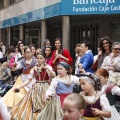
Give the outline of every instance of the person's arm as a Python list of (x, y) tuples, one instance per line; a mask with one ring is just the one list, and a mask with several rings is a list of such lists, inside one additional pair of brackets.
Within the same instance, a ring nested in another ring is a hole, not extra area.
[(111, 107), (108, 100), (105, 95), (101, 95), (100, 100), (100, 102), (102, 110), (100, 110), (99, 115), (106, 118), (110, 118), (111, 116)]
[(46, 95), (47, 99), (50, 99), (52, 95), (56, 94), (56, 89), (58, 82), (56, 78), (53, 78), (51, 83), (47, 91), (46, 90)]
[(26, 81), (20, 86), (14, 89), (15, 92), (17, 88), (17, 90), (18, 90), (26, 86), (31, 82), (34, 77), (33, 78), (34, 73), (34, 69), (35, 68), (31, 69), (30, 74), (27, 81)]
[(111, 91), (112, 95), (116, 95), (120, 96), (120, 88), (118, 86), (114, 86)]
[(71, 56), (70, 55), (69, 51), (66, 49), (64, 49), (62, 53), (60, 58), (64, 59), (67, 63), (72, 64), (73, 61)]
[(56, 76), (55, 72), (53, 71), (51, 66), (49, 66), (47, 65), (43, 67), (49, 72), (49, 76), (54, 77)]

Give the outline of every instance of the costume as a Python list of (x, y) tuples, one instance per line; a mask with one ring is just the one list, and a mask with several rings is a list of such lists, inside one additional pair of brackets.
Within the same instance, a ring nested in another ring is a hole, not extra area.
[(120, 120), (120, 116), (115, 107), (116, 101), (116, 96), (114, 95), (119, 95), (120, 97), (120, 88), (119, 87), (114, 85), (115, 84), (110, 84), (108, 81), (106, 84), (102, 86), (102, 88), (101, 92), (107, 95), (105, 96), (107, 97), (109, 102), (111, 106), (111, 118), (105, 118), (105, 120)]
[(17, 67), (15, 68), (20, 69), (22, 68), (22, 74), (23, 75), (19, 76), (14, 85), (13, 88), (8, 91), (3, 98), (5, 103), (7, 106), (8, 107), (14, 107), (18, 102), (19, 104), (19, 102), (26, 94), (28, 90), (29, 92), (29, 90), (35, 82), (36, 81), (32, 81), (29, 85), (28, 83), (27, 87), (21, 88), (19, 93), (15, 93), (13, 90), (13, 89), (18, 87), (24, 83), (22, 82), (25, 82), (28, 78), (30, 75), (30, 70), (35, 66), (36, 62), (36, 61), (35, 59), (31, 59), (31, 61), (27, 61), (24, 59), (23, 59), (19, 61)]
[(0, 120), (10, 120), (10, 116), (11, 118), (9, 111), (8, 113), (7, 108), (2, 98), (0, 96)]
[(111, 108), (107, 99), (105, 95), (101, 95), (101, 92), (97, 92), (95, 96), (86, 96), (84, 92), (79, 93), (84, 97), (86, 102), (87, 102), (87, 105), (85, 109), (84, 113), (82, 117), (82, 120), (102, 120), (104, 119), (100, 116), (94, 116), (94, 114), (92, 112), (91, 108), (96, 108), (100, 110), (107, 111), (111, 111)]
[[(60, 52), (62, 53), (58, 53), (60, 54), (69, 59), (69, 60), (68, 64), (71, 65), (72, 65), (72, 63), (73, 61), (71, 56), (70, 55), (69, 51), (66, 49), (64, 49)], [(60, 58), (56, 60), (55, 64), (52, 63), (53, 70), (56, 72), (57, 70), (57, 64), (60, 62), (64, 62), (62, 61), (66, 62), (64, 59)], [(53, 51), (52, 56), (52, 61), (55, 59), (56, 55), (56, 51), (57, 50)]]
[[(51, 83), (49, 88), (46, 93), (46, 96), (50, 96), (48, 95), (53, 96), (54, 94), (54, 96), (49, 102), (43, 110), (42, 112), (41, 110), (41, 114), (40, 112), (37, 118), (37, 120), (50, 120), (48, 114), (49, 115), (53, 116), (52, 117), (52, 119), (51, 120), (61, 120), (63, 119), (63, 115), (61, 111), (62, 111), (61, 109), (63, 102), (63, 101), (67, 95), (71, 94), (73, 91), (73, 87), (75, 84), (79, 84), (79, 78), (75, 76), (72, 76), (72, 75), (68, 77), (70, 79), (61, 78), (58, 76), (54, 78), (53, 79)], [(55, 101), (59, 101), (57, 102), (55, 104)], [(46, 110), (46, 115), (45, 113)], [(57, 117), (58, 119), (55, 118)]]
[[(46, 100), (45, 94), (49, 86), (49, 71), (44, 69), (42, 69), (42, 64), (40, 67), (37, 65), (31, 70), (30, 75), (28, 78), (34, 80), (32, 81), (36, 81), (36, 82), (30, 90), (20, 102), (14, 107), (13, 108), (11, 111), (11, 120), (22, 120), (20, 119), (25, 120), (33, 120), (33, 113), (37, 113), (42, 110), (47, 103), (47, 98)], [(49, 68), (50, 69), (52, 70), (52, 68), (50, 65)], [(19, 109), (19, 113), (18, 111)]]
[(93, 58), (93, 54), (91, 50), (89, 50), (81, 57), (80, 62), (82, 65), (82, 66), (86, 72), (93, 72), (91, 69), (91, 67), (93, 63), (94, 59)]

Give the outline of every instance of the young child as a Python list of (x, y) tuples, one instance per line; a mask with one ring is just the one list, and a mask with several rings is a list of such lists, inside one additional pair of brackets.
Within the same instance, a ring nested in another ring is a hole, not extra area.
[(6, 62), (5, 61), (2, 65), (2, 68), (3, 72), (2, 76), (0, 80), (0, 88), (3, 84), (7, 84), (8, 82), (8, 85), (11, 81), (11, 70), (9, 68), (9, 64)]
[(111, 115), (112, 113), (111, 118), (108, 119), (107, 117), (105, 120), (120, 120), (120, 116), (117, 111), (115, 107), (116, 103), (116, 95), (120, 96), (120, 88), (119, 87), (115, 85), (110, 83), (108, 80), (109, 76), (109, 72), (105, 69), (103, 68), (101, 68), (97, 70), (96, 74), (97, 76), (100, 80), (102, 84), (102, 90), (101, 90), (103, 94), (106, 94), (106, 98), (107, 97), (109, 102), (111, 106)]
[[(64, 101), (65, 97), (72, 93), (73, 93), (73, 88), (75, 84), (78, 84), (79, 86), (79, 78), (75, 76), (73, 76), (69, 74), (71, 69), (68, 63), (64, 62), (59, 62), (57, 66), (57, 71), (58, 75), (54, 78), (53, 78), (49, 88), (46, 93), (47, 100), (48, 98), (50, 101), (39, 115), (38, 114), (37, 120), (62, 120), (63, 117), (61, 112), (61, 108), (63, 104), (63, 99)], [(49, 115), (51, 116), (48, 116)]]
[(9, 111), (8, 113), (7, 108), (1, 96), (0, 98), (0, 120), (10, 120), (10, 116), (11, 118)]
[[(33, 120), (33, 113), (37, 113), (41, 111), (47, 103), (47, 98), (46, 100), (45, 94), (49, 86), (49, 76), (55, 77), (55, 73), (52, 69), (52, 67), (46, 64), (45, 63), (45, 58), (43, 54), (37, 54), (37, 58), (36, 56), (37, 62), (38, 64), (33, 67), (30, 72), (30, 76), (29, 76), (27, 81), (26, 81), (20, 86), (14, 89), (15, 92), (19, 92), (21, 88), (22, 88), (27, 85), (33, 80), (33, 81), (37, 81), (36, 82), (33, 86), (32, 88), (21, 101), (19, 104), (12, 109), (11, 116), (12, 116), (11, 119), (17, 120), (22, 119), (23, 120), (28, 120), (26, 119)], [(18, 116), (20, 116), (20, 118), (18, 119)], [(18, 111), (19, 109), (19, 113)]]
[(81, 120), (82, 115), (83, 115), (86, 104), (84, 99), (80, 94), (74, 93), (69, 95), (64, 99), (63, 106), (64, 116), (64, 120)]
[(29, 47), (25, 47), (27, 48), (24, 48), (24, 58), (16, 63), (14, 64), (14, 68), (15, 70), (20, 69), (22, 70), (22, 75), (19, 76), (16, 81), (13, 87), (13, 89), (11, 89), (7, 92), (3, 98), (5, 103), (7, 106), (7, 107), (11, 107), (11, 108), (15, 106), (26, 94), (35, 82), (36, 81), (33, 81), (25, 87), (21, 89), (21, 91), (19, 93), (15, 94), (13, 90), (15, 88), (19, 86), (28, 79), (30, 75), (30, 71), (36, 64), (37, 63), (35, 58), (32, 58), (31, 53), (31, 51)]
[(100, 82), (94, 74), (90, 73), (84, 73), (86, 74), (81, 74), (80, 78), (78, 79), (80, 79), (80, 83), (82, 91), (80, 94), (84, 97), (87, 104), (86, 108), (85, 109), (84, 113), (82, 117), (82, 120), (103, 120), (103, 117), (108, 118), (112, 117), (111, 116), (111, 108), (107, 99), (106, 96), (101, 94), (101, 92), (99, 92), (100, 88)]

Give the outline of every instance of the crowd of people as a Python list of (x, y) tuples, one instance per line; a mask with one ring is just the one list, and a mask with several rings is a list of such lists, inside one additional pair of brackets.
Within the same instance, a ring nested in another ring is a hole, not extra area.
[(44, 46), (41, 48), (37, 48), (32, 44), (27, 46), (23, 40), (18, 40), (18, 46), (10, 46), (7, 50), (3, 42), (0, 42), (0, 106), (0, 119), (5, 120), (120, 120), (120, 84), (120, 42), (114, 42), (107, 36), (103, 36), (100, 41), (97, 49), (99, 54), (93, 55), (89, 41), (84, 40), (83, 42), (76, 45), (75, 50), (75, 59), (72, 58), (69, 51), (65, 48), (62, 48), (62, 41), (59, 37), (55, 39), (55, 50), (52, 49), (49, 39), (44, 40)]

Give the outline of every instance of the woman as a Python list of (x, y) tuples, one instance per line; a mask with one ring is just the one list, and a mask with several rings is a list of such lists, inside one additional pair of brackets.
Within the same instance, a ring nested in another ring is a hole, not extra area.
[(104, 68), (110, 72), (108, 73), (113, 73), (111, 74), (110, 75), (109, 79), (112, 83), (113, 82), (118, 85), (120, 85), (120, 81), (119, 83), (120, 79), (120, 43), (118, 42), (114, 42), (112, 46), (112, 52), (109, 56), (105, 57), (105, 58), (101, 67)]
[(107, 36), (103, 36), (105, 37), (101, 38), (100, 45), (99, 45), (102, 53), (99, 55), (97, 61), (98, 59), (98, 65), (97, 69), (99, 69), (101, 66), (103, 62), (104, 58), (110, 54), (111, 50), (112, 43), (110, 38)]
[(46, 51), (44, 51), (45, 57), (45, 62), (51, 66), (52, 62), (52, 58), (51, 60), (52, 56), (52, 53), (51, 46), (46, 46), (44, 50)]
[(57, 50), (53, 51), (52, 56), (52, 66), (54, 71), (57, 72), (57, 64), (62, 61), (63, 61), (69, 64), (70, 65), (72, 65), (72, 59), (68, 50), (67, 49), (63, 49), (62, 46), (62, 42), (60, 38), (56, 38), (55, 41), (55, 45), (56, 49)]
[(34, 45), (32, 44), (31, 43), (30, 48), (32, 52), (32, 57), (36, 58), (36, 49)]
[(14, 47), (12, 46), (10, 46), (9, 50), (8, 48), (7, 57), (7, 61), (9, 62), (12, 57), (14, 56), (15, 52)]

